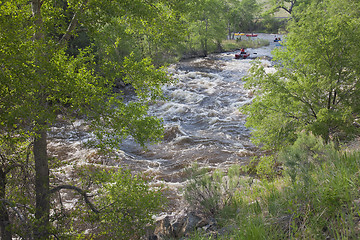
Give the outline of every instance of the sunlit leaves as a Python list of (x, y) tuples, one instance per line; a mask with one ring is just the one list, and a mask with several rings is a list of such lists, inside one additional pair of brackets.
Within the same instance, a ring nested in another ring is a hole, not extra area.
[(359, 113), (359, 74), (358, 67), (360, 63), (360, 57), (358, 38), (360, 32), (358, 28), (359, 16), (358, 12), (359, 6), (351, 1), (324, 1), (323, 3), (310, 5), (307, 10), (302, 12), (302, 16), (291, 24), (289, 33), (286, 38), (285, 48), (274, 52), (274, 60), (278, 62), (276, 66), (277, 72), (266, 72), (265, 68), (259, 63), (252, 67), (247, 82), (247, 86), (256, 89), (258, 95), (252, 104), (244, 108), (249, 115), (246, 125), (254, 128), (253, 136), (256, 143), (263, 143), (266, 148), (280, 148), (294, 141), (296, 133), (306, 130), (322, 136), (326, 140), (339, 137), (345, 134), (355, 133), (356, 129), (353, 123)]
[(105, 172), (103, 173), (108, 180), (108, 182), (104, 183), (101, 190), (103, 194), (97, 201), (99, 206), (103, 212), (99, 217), (99, 221), (102, 228), (102, 234), (107, 237), (113, 239), (140, 239), (145, 233), (145, 229), (147, 225), (153, 222), (152, 215), (157, 211), (159, 211), (164, 204), (164, 199), (160, 190), (151, 189), (140, 175), (134, 176), (129, 171), (123, 170), (118, 170), (120, 171), (110, 174)]
[(133, 54), (132, 54), (124, 59), (123, 68), (122, 72), (124, 76), (124, 82), (133, 86), (136, 92), (138, 97), (145, 100), (146, 99), (155, 100), (157, 97), (162, 95), (161, 86), (168, 82), (169, 78), (166, 73), (163, 69), (156, 69), (151, 63), (151, 59), (145, 58), (140, 61), (136, 61)]

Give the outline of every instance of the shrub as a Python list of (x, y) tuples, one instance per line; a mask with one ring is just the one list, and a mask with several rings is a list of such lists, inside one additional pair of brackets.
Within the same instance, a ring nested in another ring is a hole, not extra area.
[(97, 216), (96, 220), (100, 222), (101, 234), (110, 239), (140, 239), (145, 233), (146, 227), (153, 222), (153, 214), (161, 210), (164, 203), (164, 199), (161, 192), (161, 189), (157, 190), (151, 189), (145, 180), (138, 175), (132, 175), (128, 170), (122, 170), (107, 176), (108, 183), (103, 184), (100, 197), (97, 200), (97, 204), (101, 212)]
[(311, 134), (300, 134), (298, 140), (290, 147), (284, 151), (280, 155), (286, 166), (285, 172), (289, 177), (290, 181), (288, 186), (283, 189), (284, 201), (283, 210), (287, 210), (290, 214), (292, 219), (292, 225), (290, 229), (290, 234), (296, 237), (309, 238), (324, 236), (342, 238), (352, 238), (357, 234), (354, 227), (354, 217), (359, 210), (359, 206), (354, 206), (354, 201), (359, 198), (358, 185), (359, 185), (358, 170), (360, 166), (359, 162), (360, 158), (358, 153), (351, 155), (343, 155), (337, 151), (333, 143), (325, 144), (322, 139)]
[(286, 149), (280, 153), (279, 158), (284, 164), (287, 167), (286, 172), (290, 177), (292, 182), (295, 183), (295, 181), (301, 181), (305, 185), (309, 185), (309, 175), (312, 170), (317, 167), (320, 167), (324, 161), (329, 161), (329, 159), (336, 159), (338, 154), (334, 144), (331, 142), (327, 144), (320, 138), (322, 137), (317, 137), (312, 134), (307, 134), (302, 131), (294, 144)]
[(205, 215), (216, 217), (221, 215), (221, 211), (225, 210), (226, 211), (233, 206), (233, 198), (238, 189), (247, 181), (240, 176), (240, 167), (235, 165), (229, 169), (226, 176), (224, 172), (220, 170), (216, 170), (213, 174), (209, 173), (207, 169), (200, 169), (198, 165), (195, 164), (192, 168), (188, 169), (190, 176), (189, 182), (185, 188), (185, 199), (189, 202), (191, 206)]
[[(238, 186), (233, 192), (230, 205), (232, 211), (227, 220), (226, 237), (218, 239), (324, 239), (360, 239), (359, 225), (360, 199), (359, 187), (360, 183), (360, 152), (344, 153), (338, 151), (333, 143), (325, 143), (322, 139), (311, 134), (301, 133), (293, 145), (288, 147), (278, 155), (284, 164), (283, 177), (253, 182), (245, 187), (243, 183), (241, 190)], [(203, 193), (199, 183), (193, 190), (192, 195)], [(219, 210), (217, 216), (224, 213), (226, 206)], [(205, 186), (210, 186), (215, 183), (210, 182)], [(258, 166), (258, 161), (253, 169)], [(225, 175), (220, 179), (226, 179)], [(217, 190), (222, 188), (211, 188)], [(215, 181), (219, 182), (220, 177)], [(207, 239), (198, 237), (197, 239)]]
[(263, 155), (265, 156), (256, 157), (258, 156), (253, 157), (250, 162), (242, 167), (242, 170), (250, 174), (256, 174), (259, 178), (271, 180), (279, 174), (276, 168), (277, 168), (278, 164), (275, 159), (276, 158), (272, 155)]

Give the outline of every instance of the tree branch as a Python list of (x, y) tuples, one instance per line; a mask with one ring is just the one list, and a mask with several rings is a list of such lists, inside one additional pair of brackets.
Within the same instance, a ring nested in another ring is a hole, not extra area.
[(283, 86), (275, 80), (271, 78), (273, 77), (267, 74), (266, 73), (267, 78), (276, 86), (280, 88), (285, 92), (291, 97), (293, 97), (303, 103), (309, 107), (312, 113), (314, 118), (317, 119), (317, 116), (315, 111), (312, 105), (304, 99), (296, 94), (295, 92), (291, 92), (288, 88)]
[(18, 215), (20, 220), (23, 222), (25, 222), (25, 219), (15, 205), (8, 200), (4, 199), (0, 199), (0, 202), (2, 202), (10, 206), (11, 209)]
[(291, 0), (291, 4), (289, 8), (287, 8), (284, 6), (279, 6), (276, 8), (281, 9), (282, 9), (289, 13), (291, 15), (293, 8), (296, 2), (296, 0), (292, 1)]
[(90, 202), (89, 197), (85, 191), (80, 188), (76, 187), (77, 186), (67, 185), (60, 185), (50, 190), (50, 194), (52, 194), (63, 189), (74, 190), (78, 192), (79, 194), (83, 196), (86, 203), (90, 208), (93, 212), (98, 213), (100, 213), (100, 211), (96, 209), (96, 207)]
[(61, 45), (63, 44), (70, 39), (72, 31), (77, 27), (78, 21), (78, 14), (84, 11), (84, 7), (83, 6), (87, 4), (88, 0), (85, 0), (85, 2), (81, 4), (80, 9), (77, 13), (76, 11), (73, 16), (71, 21), (70, 22), (66, 31), (62, 37), (61, 38), (58, 44)]
[(289, 9), (289, 13), (291, 14), (294, 6), (296, 4), (296, 0), (295, 0), (291, 2), (291, 5)]

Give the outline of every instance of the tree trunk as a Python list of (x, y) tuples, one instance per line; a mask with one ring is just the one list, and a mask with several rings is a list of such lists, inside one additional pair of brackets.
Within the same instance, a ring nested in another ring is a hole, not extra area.
[[(50, 212), (49, 175), (49, 171), (47, 153), (47, 135), (46, 126), (45, 122), (41, 122), (37, 122), (37, 126), (39, 129), (36, 133), (34, 141), (33, 149), (35, 165), (35, 189), (36, 201), (35, 218), (36, 220), (34, 228), (34, 233), (35, 239), (49, 239), (49, 218)], [(34, 23), (36, 30), (34, 36), (34, 41), (41, 41), (45, 38), (42, 30), (43, 24), (41, 13), (42, 0), (31, 0), (32, 15), (34, 19)], [(41, 96), (41, 89), (40, 91), (39, 100), (40, 104), (44, 103), (44, 107), (46, 107), (46, 102), (43, 96)], [(39, 71), (39, 75), (41, 74)]]
[(208, 52), (208, 35), (207, 37), (208, 31), (208, 20), (206, 17), (205, 21), (206, 25), (205, 34), (204, 45), (203, 52), (205, 57), (207, 56)]
[(44, 37), (42, 30), (42, 26), (43, 24), (41, 14), (41, 6), (42, 4), (40, 0), (32, 0), (31, 3), (32, 13), (34, 20), (34, 22), (36, 29), (34, 36), (34, 39), (37, 40), (42, 40)]
[(50, 205), (49, 182), (49, 171), (47, 153), (47, 133), (45, 129), (41, 129), (43, 130), (38, 131), (35, 137), (33, 149), (34, 154), (35, 166), (35, 180), (36, 202), (36, 210), (35, 214), (36, 222), (34, 230), (35, 239), (48, 239), (49, 235), (49, 226)]
[(231, 25), (229, 21), (228, 21), (227, 25), (228, 31), (228, 40), (232, 40), (233, 39), (231, 29)]
[[(11, 240), (12, 238), (12, 233), (10, 229), (9, 230), (10, 224), (10, 222), (8, 213), (5, 201), (0, 201), (0, 230), (1, 232), (0, 239), (5, 240)], [(6, 173), (7, 172), (2, 169), (0, 169), (0, 199), (1, 199), (5, 200), (6, 194), (6, 190), (5, 192), (6, 186)]]

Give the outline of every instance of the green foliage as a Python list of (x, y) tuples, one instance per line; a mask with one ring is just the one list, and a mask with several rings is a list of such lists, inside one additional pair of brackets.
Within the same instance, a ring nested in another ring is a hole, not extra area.
[(260, 6), (256, 0), (244, 0), (240, 1), (234, 0), (224, 0), (224, 6), (225, 12), (224, 17), (226, 21), (229, 34), (232, 32), (242, 32), (247, 31), (251, 32), (255, 30), (256, 20), (255, 20), (260, 14)]
[[(308, 175), (311, 171), (313, 169), (320, 166), (327, 159), (337, 159), (337, 151), (333, 143), (325, 144), (321, 138), (317, 137), (312, 134), (305, 134), (303, 131), (299, 136), (295, 143), (290, 147), (284, 150), (279, 156), (279, 160), (282, 161), (287, 168), (286, 173), (289, 174), (290, 178), (293, 183), (300, 181), (306, 186), (310, 185), (309, 180), (310, 176)], [(300, 177), (302, 179), (297, 179)]]
[[(47, 130), (61, 118), (70, 122), (79, 117), (86, 119), (97, 138), (94, 142), (98, 147), (104, 148), (118, 146), (124, 138), (131, 136), (142, 146), (159, 141), (163, 132), (161, 120), (148, 115), (147, 111), (149, 103), (162, 98), (161, 85), (171, 80), (163, 68), (155, 67), (151, 58), (143, 58), (148, 52), (142, 52), (137, 49), (127, 49), (122, 52), (118, 52), (122, 34), (128, 30), (130, 34), (124, 35), (131, 45), (143, 41), (135, 41), (133, 32), (140, 25), (142, 31), (151, 29), (147, 36), (158, 36), (156, 39), (148, 37), (145, 43), (152, 46), (162, 44), (162, 48), (172, 47), (177, 33), (173, 28), (169, 28), (175, 21), (175, 12), (171, 9), (177, 4), (166, 1), (136, 1), (132, 0), (106, 1), (44, 1), (36, 0), (26, 1), (18, 0), (16, 1), (2, 1), (0, 5), (0, 67), (0, 112), (1, 140), (8, 136), (34, 140), (33, 150), (35, 165), (35, 195), (32, 183), (24, 182), (36, 198), (36, 202), (25, 202), (31, 206), (36, 206), (35, 217), (38, 222), (33, 227), (34, 238), (47, 238), (50, 232), (49, 215), (50, 217), (49, 160), (47, 153)], [(126, 103), (122, 100), (123, 95), (114, 93), (113, 88), (119, 78), (132, 85), (138, 97)], [(1, 166), (1, 171), (5, 173), (5, 178), (12, 180), (13, 171), (8, 171), (6, 164)], [(21, 193), (17, 189), (22, 185), (18, 182), (10, 182), (9, 188), (17, 190), (12, 193)], [(15, 166), (22, 165), (24, 154), (16, 160)], [(27, 168), (33, 170), (33, 161)], [(131, 54), (133, 50), (144, 54)], [(163, 30), (163, 26), (167, 26), (167, 34)], [(11, 198), (2, 194), (2, 198)], [(123, 30), (118, 32), (113, 29)]]
[[(358, 234), (354, 226), (353, 218), (359, 210), (359, 206), (354, 206), (354, 201), (360, 197), (356, 186), (358, 182), (359, 153), (347, 154), (340, 154), (334, 148), (333, 144), (325, 144), (322, 140), (311, 135), (307, 136), (304, 134), (296, 141), (294, 145), (282, 153), (281, 157), (286, 163), (287, 168), (284, 170), (290, 177), (289, 186), (284, 189), (285, 197), (285, 203), (289, 212), (294, 218), (292, 234), (305, 238), (314, 236), (318, 236), (322, 233), (329, 236), (335, 236), (339, 233), (338, 237), (347, 237), (352, 238)], [(344, 228), (343, 222), (346, 222), (346, 227)], [(329, 222), (335, 225), (329, 226)]]
[(101, 233), (99, 234), (108, 239), (140, 239), (144, 234), (149, 225), (153, 223), (153, 215), (163, 209), (165, 203), (165, 199), (162, 195), (161, 189), (153, 189), (149, 187), (148, 182), (139, 175), (133, 175), (127, 170), (120, 170), (113, 173), (106, 172), (98, 173), (97, 178), (101, 180), (98, 183), (102, 186), (100, 190), (99, 195), (96, 200), (97, 207), (100, 209), (100, 213), (95, 216), (94, 220), (100, 224)]
[(285, 31), (285, 27), (288, 21), (287, 19), (279, 19), (274, 17), (274, 16), (267, 14), (266, 13), (258, 23), (258, 27), (260, 31), (263, 31), (267, 33), (280, 33)]
[(353, 123), (359, 113), (359, 78), (357, 67), (360, 63), (359, 44), (357, 37), (360, 33), (357, 27), (359, 19), (359, 6), (352, 1), (324, 1), (320, 3), (311, 5), (298, 21), (292, 21), (286, 40), (286, 47), (274, 51), (274, 60), (278, 62), (275, 72), (269, 71), (259, 62), (252, 67), (246, 81), (246, 86), (256, 90), (256, 96), (251, 104), (246, 106), (242, 109), (248, 116), (246, 126), (253, 128), (253, 139), (256, 144), (262, 144), (265, 149), (280, 149), (296, 141), (296, 134), (303, 130), (313, 132), (313, 134), (322, 136), (326, 142), (330, 139), (352, 134), (359, 130)]
[(260, 14), (260, 7), (256, 0), (241, 0), (239, 4), (239, 14), (237, 18), (238, 21), (239, 31), (242, 32), (246, 31), (253, 32), (255, 28), (255, 20)]
[[(294, 144), (286, 148), (279, 154), (279, 158), (284, 162), (284, 177), (276, 178), (270, 181), (254, 181), (249, 185), (242, 185), (242, 188), (237, 190), (232, 199), (236, 212), (223, 222), (228, 228), (226, 236), (220, 239), (352, 239), (358, 239), (360, 235), (359, 229), (357, 228), (360, 205), (360, 195), (358, 189), (360, 182), (359, 172), (360, 166), (360, 152), (340, 152), (335, 148), (333, 143), (325, 143), (322, 139), (311, 134), (301, 133), (299, 137)], [(206, 239), (198, 235), (193, 239)]]
[(249, 40), (245, 39), (240, 41), (236, 40), (226, 40), (222, 41), (222, 46), (225, 52), (226, 51), (233, 51), (238, 50), (242, 48), (257, 48), (270, 45), (269, 44), (269, 41), (263, 39), (251, 40)]
[(16, 234), (21, 237), (25, 238), (31, 234), (32, 219), (29, 216), (34, 213), (34, 208), (30, 205), (34, 202), (33, 189), (32, 183), (34, 178), (32, 170), (33, 163), (33, 159), (30, 153), (31, 147), (30, 139), (21, 135), (12, 135), (9, 133), (3, 133), (0, 137), (0, 208), (0, 218), (5, 220), (7, 215), (10, 221), (7, 224), (8, 231)]
[[(293, 188), (303, 191), (303, 194), (308, 196), (312, 191), (315, 186), (320, 193), (315, 196), (320, 199), (320, 198), (324, 197), (323, 201), (330, 201), (334, 198), (344, 198), (346, 202), (350, 200), (347, 187), (353, 185), (352, 180), (350, 184), (345, 182), (350, 180), (344, 177), (346, 175), (345, 171), (349, 171), (349, 178), (355, 171), (350, 168), (347, 169), (349, 162), (352, 168), (353, 167), (358, 164), (357, 161), (351, 164), (352, 159), (345, 158), (340, 155), (335, 148), (333, 143), (325, 144), (322, 139), (311, 135), (301, 134), (296, 142), (290, 147), (282, 152), (279, 157), (284, 163), (286, 167), (286, 173), (290, 178)], [(329, 206), (337, 207), (337, 204), (341, 204), (339, 199), (333, 202), (329, 202)], [(316, 172), (321, 170), (322, 174), (315, 174)], [(330, 174), (332, 176), (327, 176), (326, 174)]]
[[(61, 239), (141, 239), (145, 236), (147, 232), (153, 230), (154, 220), (154, 216), (164, 209), (167, 204), (167, 200), (163, 194), (164, 189), (163, 186), (151, 187), (149, 184), (149, 178), (140, 174), (133, 174), (128, 170), (112, 167), (105, 167), (101, 165), (80, 165), (74, 166), (73, 173), (78, 181), (78, 186), (85, 189), (97, 212), (95, 212), (81, 201), (74, 201), (70, 207), (57, 204), (52, 208), (53, 212), (52, 217), (55, 235)], [(52, 200), (62, 202), (61, 196)], [(75, 194), (75, 198), (81, 199), (80, 195)]]
[(196, 164), (192, 168), (188, 169), (190, 176), (189, 182), (185, 188), (184, 197), (190, 204), (193, 207), (203, 214), (219, 218), (224, 217), (224, 213), (233, 214), (233, 199), (236, 192), (246, 180), (241, 178), (240, 173), (240, 168), (237, 166), (232, 166), (228, 171), (226, 175), (223, 171), (218, 170), (210, 174), (207, 169), (201, 168)]
[(235, 238), (240, 240), (250, 239), (248, 240), (264, 239), (262, 240), (268, 239), (269, 234), (269, 230), (262, 218), (258, 216), (254, 216), (250, 218), (245, 220), (243, 220), (243, 223), (241, 227), (244, 231), (239, 231), (235, 234), (234, 235)]
[(271, 180), (277, 176), (280, 175), (280, 171), (278, 168), (279, 164), (276, 160), (274, 155), (263, 155), (259, 157), (257, 156), (256, 156), (251, 159), (250, 162), (241, 167), (243, 171), (249, 174), (254, 175), (259, 178), (264, 180), (269, 179), (267, 180)]
[[(182, 11), (179, 6), (183, 5), (182, 1), (148, 1), (147, 5), (140, 1), (120, 1), (119, 8), (115, 8), (116, 13), (105, 24), (97, 23), (99, 27), (89, 33), (94, 40), (93, 41), (98, 50), (99, 56), (99, 63), (110, 61), (115, 62), (121, 62), (125, 56), (127, 56), (133, 51), (138, 60), (147, 57), (151, 58), (156, 65), (161, 65), (171, 58), (177, 55), (179, 42), (184, 39), (185, 33), (184, 23), (178, 19), (182, 16)], [(94, 22), (98, 17), (98, 11), (91, 12), (85, 27), (93, 29)], [(109, 11), (114, 11), (114, 9), (109, 10), (103, 9), (105, 15)], [(104, 6), (97, 6), (101, 9)]]
[(188, 27), (187, 38), (185, 42), (185, 48), (188, 52), (206, 55), (210, 52), (223, 51), (222, 41), (226, 38), (226, 34), (230, 40), (232, 36), (231, 32), (248, 31), (254, 31), (255, 27), (254, 19), (255, 19), (259, 10), (259, 6), (255, 0), (245, 0), (241, 1), (233, 0), (200, 0), (187, 3), (187, 10), (184, 15), (184, 21)]
[(203, 55), (207, 55), (210, 51), (216, 44), (221, 42), (221, 40), (225, 38), (226, 34), (226, 24), (223, 17), (223, 5), (221, 0), (200, 0), (198, 1), (193, 1), (188, 3), (188, 7), (189, 11), (185, 15), (185, 22), (187, 20), (189, 32), (188, 30), (187, 48), (194, 52), (201, 51)]
[(277, 12), (281, 9), (285, 11), (293, 17), (295, 17), (302, 13), (301, 12), (305, 10), (309, 4), (314, 3), (319, 1), (317, 0), (269, 0), (270, 6), (271, 6), (268, 12), (272, 13)]
[[(160, 85), (170, 80), (163, 70), (153, 66), (150, 58), (142, 59), (142, 56), (131, 55), (131, 50), (118, 58), (98, 60), (102, 55), (102, 48), (95, 48), (85, 47), (77, 50), (76, 56), (67, 56), (67, 49), (55, 42), (59, 35), (64, 34), (69, 20), (69, 14), (76, 12), (93, 16), (92, 12), (97, 10), (90, 8), (96, 1), (91, 2), (87, 11), (83, 12), (81, 4), (70, 3), (58, 4), (48, 1), (42, 5), (44, 42), (32, 41), (33, 29), (26, 16), (31, 14), (28, 2), (22, 3), (19, 0), (18, 5), (23, 4), (19, 10), (11, 12), (10, 3), (1, 6), (5, 14), (1, 15), (1, 21), (5, 23), (1, 29), (1, 47), (2, 71), (0, 75), (1, 81), (1, 107), (0, 121), (2, 125), (11, 128), (16, 125), (19, 130), (20, 123), (28, 125), (40, 120), (50, 126), (55, 121), (58, 114), (69, 117), (75, 113), (79, 115), (88, 115), (90, 119), (96, 120), (99, 113), (111, 112), (115, 104), (122, 105), (122, 109), (128, 108), (119, 100), (115, 101), (111, 97), (112, 88), (115, 80), (123, 77), (128, 84), (132, 84), (139, 96), (137, 103), (129, 106), (129, 110), (120, 116), (112, 115), (114, 121), (131, 122), (127, 117), (132, 117), (132, 112), (137, 113), (136, 118), (143, 118), (137, 122), (144, 127), (137, 128), (137, 123), (133, 122), (131, 131), (135, 137), (139, 135), (145, 138), (146, 133), (139, 134), (152, 123), (158, 126), (160, 121), (154, 121), (146, 118), (146, 105), (148, 101), (157, 99), (161, 94)], [(120, 16), (116, 13), (112, 16), (108, 14), (100, 19), (94, 16), (91, 23), (103, 22), (109, 17), (119, 24), (113, 19)], [(160, 13), (151, 6), (145, 7), (154, 10), (140, 17), (153, 19), (155, 13)], [(101, 4), (101, 10), (116, 8), (114, 3)], [(91, 35), (93, 41), (100, 40), (95, 35)], [(137, 10), (133, 10), (134, 18), (138, 15)], [(106, 36), (106, 31), (101, 28), (101, 34)], [(129, 8), (125, 1), (121, 3)], [(115, 37), (110, 39), (116, 41)], [(57, 17), (52, 17), (55, 13)], [(87, 16), (82, 16), (85, 20)], [(83, 24), (87, 24), (86, 19)], [(140, 142), (145, 142), (144, 138)], [(94, 30), (94, 24), (91, 29)]]
[[(256, 167), (256, 174), (261, 178), (270, 179), (274, 178), (278, 174), (276, 170), (276, 163), (273, 155), (268, 155), (270, 156), (262, 156), (258, 159)], [(255, 158), (250, 161), (256, 161), (256, 158)]]

